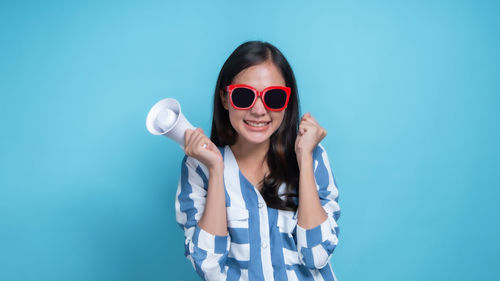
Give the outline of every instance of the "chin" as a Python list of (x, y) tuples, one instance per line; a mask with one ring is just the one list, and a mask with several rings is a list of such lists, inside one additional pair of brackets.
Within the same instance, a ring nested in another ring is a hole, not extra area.
[(240, 137), (244, 139), (248, 142), (255, 144), (260, 144), (265, 142), (269, 140), (271, 135), (265, 134), (260, 135), (248, 134), (240, 134)]

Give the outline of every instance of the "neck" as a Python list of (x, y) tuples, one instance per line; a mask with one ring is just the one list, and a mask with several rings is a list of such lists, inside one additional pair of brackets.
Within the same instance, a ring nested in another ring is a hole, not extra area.
[(250, 161), (252, 162), (261, 164), (266, 160), (268, 151), (269, 149), (270, 141), (268, 140), (262, 143), (252, 143), (245, 141), (238, 137), (236, 143), (230, 147), (237, 160), (244, 162)]

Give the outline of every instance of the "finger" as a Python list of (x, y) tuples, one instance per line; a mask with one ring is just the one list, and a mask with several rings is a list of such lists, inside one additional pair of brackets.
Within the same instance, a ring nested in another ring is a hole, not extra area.
[(206, 138), (201, 139), (200, 142), (199, 146), (200, 146), (204, 149), (209, 149), (208, 147), (209, 143), (208, 138), (204, 137)]
[(196, 128), (196, 131), (202, 134), (204, 134), (204, 132), (202, 128)]
[(201, 146), (203, 142), (206, 137), (205, 135), (198, 132), (198, 133), (195, 137), (193, 141), (193, 146), (195, 149)]
[(301, 119), (304, 121), (308, 121), (319, 125), (319, 124), (315, 118), (311, 115), (310, 114), (309, 112), (308, 115), (303, 115), (305, 116)]
[(186, 129), (184, 135), (185, 147), (186, 145), (189, 141), (194, 130), (188, 129)]
[(316, 120), (310, 118), (305, 120), (304, 119), (303, 123), (308, 125), (317, 126), (315, 127), (320, 127), (320, 126)]
[(312, 124), (311, 120), (310, 122), (309, 119), (302, 119), (299, 124), (299, 126), (305, 124), (310, 123), (308, 124)]
[(308, 118), (303, 120), (302, 119), (301, 123), (309, 123), (313, 124), (312, 120)]
[(312, 132), (313, 134), (317, 134), (322, 132), (323, 129), (320, 127), (316, 125), (309, 122), (305, 122), (298, 127), (302, 127), (305, 131), (306, 132)]
[(204, 136), (200, 131), (201, 130), (193, 130), (186, 146), (189, 150), (190, 154), (194, 152), (196, 148), (196, 144), (198, 139)]
[(316, 119), (311, 115), (310, 116), (308, 119), (308, 121), (310, 121), (314, 123), (319, 125)]
[(301, 134), (301, 135), (307, 132), (308, 130), (307, 126), (303, 124), (302, 124), (300, 125), (299, 126), (299, 131)]
[(186, 130), (190, 130), (190, 135), (188, 143), (193, 143), (193, 142), (197, 137), (198, 136), (201, 134), (202, 134), (202, 130), (200, 128), (196, 128), (192, 130), (188, 129)]
[(209, 150), (215, 151), (216, 148), (217, 150), (217, 148), (210, 139), (211, 138), (206, 137), (203, 141), (202, 147)]
[(302, 127), (308, 129), (310, 129), (316, 127), (315, 125), (309, 122), (304, 122), (300, 124), (299, 127), (299, 128)]
[(195, 145), (200, 148), (200, 147), (204, 149), (210, 149), (208, 148), (211, 143), (212, 143), (210, 139), (205, 135), (203, 134), (198, 140), (197, 138), (197, 143)]
[(196, 130), (186, 129), (185, 133), (184, 142), (184, 150), (187, 155), (191, 155), (191, 151), (190, 146), (192, 142), (193, 138), (193, 135), (195, 131)]

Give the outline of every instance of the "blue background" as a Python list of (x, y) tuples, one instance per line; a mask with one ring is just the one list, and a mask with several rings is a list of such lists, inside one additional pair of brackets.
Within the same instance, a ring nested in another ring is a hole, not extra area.
[(225, 59), (238, 45), (247, 40), (266, 40), (276, 45), (290, 61), (298, 81), (302, 113), (310, 111), (329, 132), (323, 144), (327, 150), (340, 191), (340, 242), (331, 261), (338, 280), (497, 280), (500, 273), (500, 201), (499, 180), (500, 132), (499, 128), (500, 88), (500, 1), (383, 1), (198, 1), (2, 1), (0, 5), (0, 123), (1, 127), (0, 186), (0, 280), (197, 280), (197, 275), (183, 255), (183, 234), (175, 221), (174, 202), (183, 151), (167, 138), (149, 135), (144, 125), (147, 112), (156, 101), (166, 97), (178, 98), (189, 121), (209, 132), (211, 123), (211, 101), (217, 75)]

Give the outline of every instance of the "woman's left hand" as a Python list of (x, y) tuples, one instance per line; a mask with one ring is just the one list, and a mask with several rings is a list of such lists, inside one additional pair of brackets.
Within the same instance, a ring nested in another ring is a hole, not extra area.
[(312, 117), (310, 113), (307, 113), (302, 116), (299, 126), (299, 131), (295, 143), (295, 150), (299, 166), (300, 167), (301, 162), (304, 156), (308, 157), (312, 157), (312, 153), (315, 148), (326, 135), (327, 131), (322, 127), (319, 124), (314, 117)]

